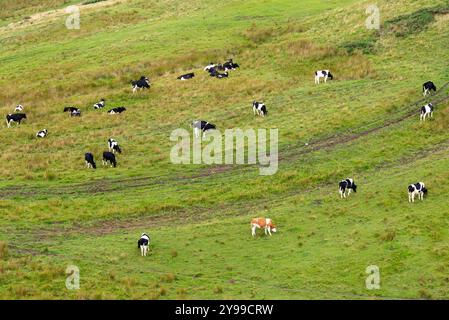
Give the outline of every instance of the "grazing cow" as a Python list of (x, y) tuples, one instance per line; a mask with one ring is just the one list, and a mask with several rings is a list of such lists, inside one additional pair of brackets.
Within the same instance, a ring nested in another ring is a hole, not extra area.
[(150, 88), (150, 79), (144, 76), (140, 76), (142, 77), (139, 80), (135, 81), (131, 81), (133, 93), (135, 93), (137, 90), (138, 89), (142, 90), (146, 88)]
[(41, 138), (42, 138), (46, 137), (48, 133), (47, 129), (44, 129), (40, 131), (36, 134), (36, 137)]
[(221, 73), (217, 73), (216, 76), (216, 77), (220, 79), (224, 78), (228, 78), (229, 75), (228, 72), (226, 72), (222, 74)]
[(215, 69), (216, 65), (217, 64), (215, 64), (211, 62), (211, 63), (204, 68), (204, 71), (210, 72), (211, 69)]
[(17, 113), (15, 114), (8, 114), (6, 117), (6, 121), (8, 129), (11, 126), (12, 122), (16, 122), (19, 126), (21, 122), (22, 121), (27, 118), (25, 113)]
[(267, 109), (264, 103), (260, 103), (255, 101), (253, 101), (253, 111), (255, 116), (257, 114), (262, 116), (265, 117), (268, 113)]
[(214, 68), (210, 68), (212, 69), (208, 70), (210, 77), (217, 77), (220, 73)]
[(16, 106), (14, 112), (21, 112), (25, 109), (24, 108), (23, 106), (19, 104), (19, 105)]
[(103, 157), (102, 161), (103, 165), (107, 165), (108, 161), (111, 165), (111, 167), (116, 167), (117, 164), (116, 159), (114, 153), (105, 151), (104, 153), (103, 151)]
[(346, 198), (346, 194), (345, 193), (347, 189), (348, 191), (347, 196), (349, 196), (352, 189), (355, 193), (357, 188), (357, 187), (353, 180), (353, 179), (348, 178), (344, 180), (342, 180), (339, 184), (339, 191), (341, 198)]
[(320, 82), (320, 78), (324, 78), (324, 82), (326, 83), (328, 78), (332, 80), (333, 80), (333, 76), (329, 70), (320, 70), (315, 72), (315, 84), (319, 84)]
[(146, 257), (149, 250), (149, 248), (150, 238), (148, 234), (144, 233), (143, 233), (137, 243), (137, 247), (141, 250), (141, 255)]
[(109, 139), (108, 140), (108, 145), (109, 151), (114, 153), (116, 152), (121, 153), (122, 151), (118, 143), (115, 139), (111, 138)]
[(114, 108), (108, 111), (108, 114), (118, 114), (123, 112), (127, 110), (126, 109), (125, 107), (117, 107), (115, 108)]
[(426, 117), (432, 118), (433, 116), (433, 114), (434, 108), (432, 103), (429, 103), (421, 108), (420, 115), (420, 121), (425, 121), (426, 119)]
[(432, 91), (436, 92), (436, 90), (437, 90), (435, 85), (432, 81), (428, 81), (423, 84), (423, 96), (429, 95), (431, 90)]
[(199, 134), (201, 130), (203, 133), (203, 139), (206, 135), (206, 131), (216, 129), (216, 126), (206, 121), (200, 120), (196, 120), (191, 123), (191, 125), (194, 129), (195, 136), (198, 138), (200, 134)]
[(425, 193), (426, 195), (428, 191), (426, 188), (424, 183), (422, 182), (417, 182), (419, 183), (409, 185), (408, 188), (409, 203), (410, 202), (414, 202), (414, 199), (416, 195), (418, 195), (418, 199), (423, 200), (424, 196)]
[(87, 168), (91, 168), (96, 169), (96, 164), (94, 160), (94, 157), (92, 153), (88, 152), (89, 153), (85, 153), (85, 160)]
[(81, 110), (79, 108), (73, 107), (69, 106), (71, 107), (66, 107), (64, 108), (64, 112), (68, 112), (69, 113), (71, 117), (76, 116), (81, 116)]
[(176, 78), (179, 80), (186, 80), (191, 79), (196, 75), (193, 73), (189, 73), (182, 75)]
[(77, 110), (73, 110), (70, 114), (71, 117), (77, 116), (80, 117), (81, 115), (81, 110), (79, 109)]
[(265, 234), (265, 235), (269, 234), (271, 237), (271, 231), (276, 232), (276, 227), (273, 223), (273, 221), (269, 218), (253, 218), (251, 222), (251, 231), (253, 238), (256, 234), (256, 229), (260, 228), (264, 228)]
[(93, 105), (94, 109), (101, 109), (105, 107), (105, 99), (101, 99), (100, 102), (97, 103)]

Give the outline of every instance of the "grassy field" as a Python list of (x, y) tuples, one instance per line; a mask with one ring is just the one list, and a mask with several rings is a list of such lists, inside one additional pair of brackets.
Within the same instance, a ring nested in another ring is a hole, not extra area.
[[(3, 1), (0, 16), (0, 115), (10, 114), (18, 103), (23, 104), (28, 118), (20, 127), (7, 128), (4, 122), (0, 131), (0, 298), (7, 299), (444, 299), (449, 298), (449, 233), (448, 228), (449, 156), (449, 85), (443, 88), (434, 96), (422, 99), (421, 84), (432, 79), (439, 88), (449, 81), (449, 6), (446, 1), (415, 0), (379, 1), (382, 29), (375, 31), (365, 28), (366, 8), (372, 2), (356, 0), (187, 1), (171, 0), (110, 0), (87, 4), (83, 1)], [(273, 176), (260, 176), (258, 165), (175, 165), (170, 162), (171, 132), (178, 128), (188, 129), (193, 119), (206, 119), (221, 129), (279, 128), (279, 171)], [(212, 79), (201, 69), (211, 61), (224, 61), (231, 57), (242, 66), (226, 79)], [(280, 231), (271, 237), (251, 237), (249, 221), (258, 215), (273, 218)], [(125, 152), (118, 156), (118, 168), (101, 167), (100, 155), (111, 136), (118, 140)], [(424, 180), (429, 190), (428, 198), (410, 205), (407, 201), (407, 185)], [(81, 29), (67, 30), (65, 6), (81, 3)], [(338, 195), (338, 181), (352, 176), (358, 185), (357, 193), (342, 201)], [(367, 290), (365, 269), (372, 264), (380, 268), (381, 289)], [(128, 81), (144, 74), (152, 79), (152, 89), (133, 95)], [(80, 268), (80, 290), (67, 290), (65, 270), (70, 264)], [(135, 244), (142, 232), (150, 233), (152, 241), (150, 256), (142, 258)], [(433, 120), (419, 123), (419, 109), (427, 101), (437, 102)], [(313, 72), (329, 68), (336, 79), (320, 86), (314, 85)], [(253, 100), (264, 100), (269, 111), (269, 117), (253, 117), (251, 106)], [(99, 169), (86, 170), (83, 153), (93, 151)], [(82, 108), (82, 118), (71, 118), (61, 110), (68, 104)], [(118, 116), (109, 116), (107, 109), (125, 105), (128, 111)], [(183, 82), (175, 80), (179, 74), (195, 71), (195, 79)], [(106, 110), (94, 110), (91, 105), (106, 98)], [(40, 141), (34, 135), (44, 127), (50, 134)]]

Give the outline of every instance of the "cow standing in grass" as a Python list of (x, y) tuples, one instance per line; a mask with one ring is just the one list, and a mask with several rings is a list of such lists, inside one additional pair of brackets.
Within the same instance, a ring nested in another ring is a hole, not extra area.
[(6, 119), (7, 127), (10, 128), (12, 123), (15, 122), (19, 126), (23, 120), (27, 119), (26, 114), (21, 113), (17, 113), (15, 114), (8, 114), (6, 117)]
[(92, 153), (88, 152), (89, 153), (85, 153), (85, 160), (87, 168), (91, 168), (96, 169), (96, 164), (94, 160), (94, 157)]
[(103, 157), (102, 161), (103, 165), (107, 165), (109, 162), (111, 165), (111, 167), (116, 167), (117, 164), (115, 154), (111, 152), (103, 152)]
[(315, 72), (315, 84), (319, 84), (321, 78), (324, 78), (324, 82), (326, 83), (328, 78), (332, 80), (333, 80), (333, 76), (329, 70), (320, 70)]
[(48, 130), (46, 129), (44, 129), (40, 131), (36, 134), (36, 137), (41, 138), (45, 138), (47, 136), (48, 132)]
[(423, 84), (423, 96), (427, 96), (432, 91), (436, 92), (436, 90), (437, 90), (435, 85), (432, 81), (428, 81)]
[(137, 247), (141, 250), (141, 256), (147, 256), (149, 249), (150, 238), (148, 234), (144, 233), (143, 233), (137, 243)]
[(253, 110), (254, 115), (261, 115), (259, 116), (265, 117), (268, 113), (266, 106), (264, 103), (256, 102), (258, 101), (253, 101), (253, 106), (252, 104)]
[(133, 80), (131, 81), (133, 93), (134, 93), (138, 90), (149, 89), (151, 85), (150, 82), (149, 78), (145, 77), (146, 76), (141, 76), (141, 78), (139, 80), (135, 81)]

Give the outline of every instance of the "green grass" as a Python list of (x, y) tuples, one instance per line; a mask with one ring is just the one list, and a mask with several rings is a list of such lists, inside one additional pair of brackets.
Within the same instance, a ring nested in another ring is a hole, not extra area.
[[(188, 1), (162, 0), (154, 3), (138, 0), (94, 4), (81, 10), (81, 30), (66, 30), (63, 15), (11, 28), (6, 23), (17, 22), (23, 14), (34, 14), (46, 10), (37, 3), (9, 2), (0, 26), (0, 88), (0, 114), (10, 113), (18, 103), (25, 105), (28, 120), (18, 128), (1, 128), (0, 183), (0, 298), (15, 299), (290, 299), (447, 298), (447, 221), (449, 110), (447, 101), (437, 105), (433, 120), (420, 125), (417, 105), (411, 105), (422, 98), (421, 84), (432, 79), (439, 89), (448, 79), (448, 27), (444, 1), (379, 1), (384, 30), (393, 23), (404, 26), (408, 36), (399, 37), (393, 32), (372, 33), (364, 28), (366, 1), (349, 0), (327, 1)], [(222, 132), (227, 128), (279, 128), (279, 173), (261, 177), (257, 166), (177, 165), (170, 163), (171, 131), (199, 118), (215, 123)], [(242, 66), (223, 81), (211, 78), (201, 70), (210, 61), (223, 61), (231, 56)], [(250, 236), (249, 219), (258, 216), (272, 217), (280, 231), (271, 237)], [(102, 167), (99, 156), (112, 136), (121, 142), (124, 150), (115, 169)], [(430, 190), (425, 202), (407, 203), (406, 185), (423, 180)], [(337, 181), (352, 176), (359, 185), (359, 191), (346, 200), (339, 200)], [(379, 265), (382, 289), (374, 291), (365, 289), (366, 266)], [(66, 266), (77, 265), (81, 273), (81, 290), (65, 290)], [(132, 95), (128, 82), (145, 73), (154, 82), (150, 91)], [(134, 245), (144, 230), (152, 237), (151, 256), (142, 259)], [(107, 108), (123, 105), (129, 110), (116, 118), (91, 108), (101, 98), (106, 98)], [(331, 68), (336, 80), (316, 87), (313, 82), (314, 70)], [(270, 112), (266, 119), (252, 116), (251, 101), (264, 100)], [(84, 168), (83, 154), (89, 150), (95, 154), (99, 168), (95, 171)], [(84, 115), (78, 120), (61, 113), (66, 105), (79, 105)], [(176, 82), (178, 74), (194, 71), (197, 75), (192, 81)], [(432, 18), (416, 30), (421, 12), (432, 12)], [(36, 140), (35, 133), (46, 127), (50, 133), (46, 139)], [(53, 3), (56, 10), (77, 2)], [(438, 97), (449, 95), (447, 88)]]

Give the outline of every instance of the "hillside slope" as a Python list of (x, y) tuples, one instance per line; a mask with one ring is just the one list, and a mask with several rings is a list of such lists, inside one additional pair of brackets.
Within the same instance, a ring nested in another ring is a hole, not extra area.
[[(305, 0), (235, 1), (120, 0), (81, 6), (81, 30), (66, 30), (64, 15), (46, 14), (47, 10), (61, 10), (80, 1), (52, 1), (52, 7), (41, 6), (40, 2), (7, 1), (0, 25), (0, 115), (9, 114), (17, 104), (24, 104), (28, 119), (20, 127), (0, 128), (0, 214), (0, 298), (97, 299), (107, 298), (180, 299), (448, 298), (448, 205), (449, 91), (448, 78), (449, 7), (445, 1), (378, 1), (382, 22), (380, 32), (365, 29), (365, 11), (370, 2), (354, 0), (320, 1)], [(279, 171), (273, 176), (260, 176), (258, 165), (177, 165), (170, 163), (171, 132), (178, 128), (188, 129), (193, 119), (207, 119), (221, 129), (279, 128)], [(202, 69), (211, 61), (223, 61), (231, 57), (242, 66), (226, 79), (212, 79)], [(250, 237), (249, 219), (265, 215), (274, 219), (280, 231), (271, 237)], [(124, 150), (115, 169), (102, 167), (99, 156), (111, 136), (120, 141)], [(407, 201), (407, 185), (423, 180), (429, 188), (428, 198), (410, 205)], [(65, 290), (66, 266), (78, 265), (81, 275), (81, 290)], [(352, 176), (360, 188), (346, 200), (339, 199), (337, 181)], [(381, 273), (381, 290), (366, 290), (366, 267), (377, 264)], [(142, 259), (134, 244), (143, 231), (152, 234), (151, 256)], [(129, 80), (148, 75), (153, 83), (151, 90), (132, 95)], [(426, 123), (419, 123), (419, 108), (428, 101), (436, 103), (434, 118)], [(314, 70), (331, 69), (336, 79), (318, 86), (313, 83)], [(264, 100), (270, 113), (266, 118), (252, 116), (251, 101)], [(440, 91), (423, 100), (421, 83), (433, 80)], [(99, 169), (85, 170), (83, 155), (88, 151), (95, 153)], [(82, 108), (82, 118), (72, 118), (61, 111), (67, 104)], [(108, 116), (107, 109), (126, 105), (127, 111), (119, 116)], [(176, 81), (177, 75), (194, 71), (197, 76), (190, 81)], [(47, 128), (50, 135), (41, 141), (35, 138), (36, 131)], [(106, 110), (93, 110), (92, 105), (105, 97)], [(41, 15), (37, 22), (18, 22), (31, 15)]]

